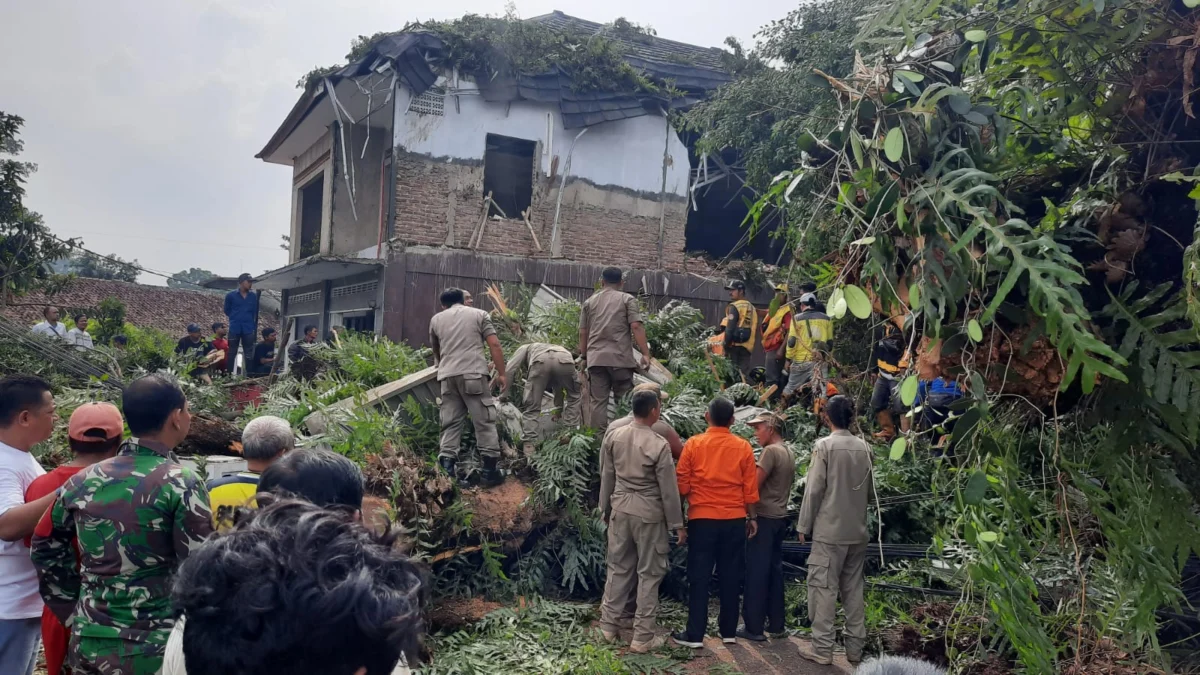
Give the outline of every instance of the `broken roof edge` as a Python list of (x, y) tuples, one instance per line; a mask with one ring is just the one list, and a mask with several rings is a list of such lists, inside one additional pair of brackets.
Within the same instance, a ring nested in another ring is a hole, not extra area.
[[(259, 289), (280, 291), (296, 287), (333, 279), (364, 271), (368, 268), (384, 266), (385, 261), (380, 259), (333, 255), (314, 255), (276, 269), (265, 272), (255, 277), (254, 283)], [(294, 274), (297, 279), (289, 284), (289, 279)]]

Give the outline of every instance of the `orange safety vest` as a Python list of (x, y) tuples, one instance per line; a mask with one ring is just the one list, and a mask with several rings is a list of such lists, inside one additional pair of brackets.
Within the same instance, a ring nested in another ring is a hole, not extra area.
[(783, 328), (783, 320), (793, 314), (790, 305), (785, 304), (784, 306), (776, 310), (775, 314), (770, 317), (769, 320), (763, 323), (762, 332), (762, 344), (765, 351), (772, 351), (777, 349), (784, 343), (785, 335)]

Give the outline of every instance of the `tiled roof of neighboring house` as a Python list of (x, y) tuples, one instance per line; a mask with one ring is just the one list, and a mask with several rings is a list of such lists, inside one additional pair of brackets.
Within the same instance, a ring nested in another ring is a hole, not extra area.
[[(126, 322), (139, 327), (152, 327), (174, 335), (183, 336), (189, 323), (198, 323), (207, 331), (212, 322), (224, 321), (222, 293), (186, 290), (111, 280), (78, 278), (69, 282), (60, 292), (48, 297), (38, 291), (16, 299), (12, 305), (0, 309), (0, 313), (13, 320), (31, 326), (43, 320), (43, 309), (48, 303), (60, 308), (65, 317), (76, 310), (95, 311), (104, 299), (114, 297), (126, 305)], [(278, 325), (276, 317), (264, 311), (260, 316), (259, 328)]]

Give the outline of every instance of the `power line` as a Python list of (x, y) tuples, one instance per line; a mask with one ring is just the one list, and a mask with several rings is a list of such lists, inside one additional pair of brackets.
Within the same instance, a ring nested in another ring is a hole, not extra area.
[(88, 231), (78, 231), (82, 234), (87, 234), (127, 239), (135, 239), (205, 246), (214, 246), (224, 248), (267, 250), (279, 251), (284, 250), (277, 246), (257, 246), (195, 241), (153, 237), (148, 237), (115, 233)]
[(210, 290), (200, 284), (193, 281), (184, 279), (165, 273), (149, 269), (135, 262), (126, 261), (92, 251), (84, 247), (80, 244), (67, 240), (61, 238), (49, 232), (50, 237), (72, 248), (93, 256), (121, 266), (131, 268), (143, 273), (161, 277), (170, 280), (174, 280), (183, 284), (206, 290)]

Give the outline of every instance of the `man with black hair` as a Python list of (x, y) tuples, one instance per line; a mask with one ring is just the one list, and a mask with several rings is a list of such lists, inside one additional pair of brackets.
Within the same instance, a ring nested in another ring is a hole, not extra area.
[(252, 352), (256, 335), (259, 306), (259, 294), (252, 291), (253, 277), (248, 273), (242, 273), (238, 278), (238, 287), (226, 294), (224, 302), (224, 311), (229, 323), (229, 348), (226, 355), (226, 371), (234, 374), (237, 353), (240, 346), (247, 361)]
[(213, 350), (212, 344), (202, 337), (202, 330), (199, 324), (192, 323), (187, 326), (187, 334), (180, 338), (175, 348), (174, 353), (198, 364), (189, 370), (189, 375), (203, 381), (207, 384), (211, 383), (208, 365), (200, 365)]
[(56, 419), (55, 404), (48, 382), (32, 375), (13, 375), (0, 379), (0, 666), (13, 675), (31, 675), (35, 664), (43, 603), (38, 594), (37, 572), (30, 560), (30, 550), (25, 538), (30, 536), (42, 515), (53, 502), (53, 493), (26, 503), (25, 492), (45, 472), (30, 452), (33, 446), (51, 437)]
[(78, 313), (73, 318), (74, 326), (68, 331), (65, 338), (68, 343), (75, 346), (78, 350), (83, 351), (91, 350), (94, 346), (92, 337), (87, 330), (89, 319), (87, 315), (83, 313)]
[(255, 345), (252, 357), (247, 365), (247, 374), (253, 376), (261, 376), (270, 374), (275, 360), (277, 336), (277, 331), (273, 328), (268, 327), (261, 330), (262, 341)]
[[(623, 291), (623, 273), (618, 267), (608, 267), (602, 271), (603, 287), (584, 302), (581, 309), (579, 333), (580, 356), (586, 368), (590, 403), (587, 423), (603, 432), (607, 426), (610, 394), (620, 399), (634, 387), (634, 368), (648, 369), (650, 364), (650, 351), (643, 324), (644, 318), (636, 299)], [(634, 360), (633, 350), (634, 341), (641, 354), (640, 364)]]
[(182, 629), (174, 632), (163, 675), (216, 675), (259, 675), (270, 673), (293, 675), (390, 675), (403, 657), (406, 663), (416, 663), (423, 628), (422, 615), (427, 603), (428, 589), (425, 569), (396, 550), (394, 533), (378, 535), (362, 524), (347, 508), (326, 509), (304, 501), (284, 499), (264, 506), (200, 549), (181, 566), (174, 585), (174, 604), (182, 613)]
[[(123, 392), (122, 409), (132, 437), (122, 445), (116, 457), (88, 467), (67, 481), (49, 513), (49, 529), (39, 529), (32, 541), (32, 559), (39, 573), (42, 598), (64, 624), (70, 617), (71, 635), (67, 664), (77, 675), (156, 673), (175, 617), (170, 601), (170, 581), (179, 564), (212, 533), (212, 517), (204, 484), (199, 475), (179, 463), (172, 450), (186, 438), (191, 420), (185, 396), (177, 384), (161, 375), (149, 375), (131, 382)], [(73, 540), (78, 538), (80, 566), (77, 570)]]
[[(122, 439), (124, 423), (119, 410), (109, 402), (94, 402), (82, 405), (72, 413), (68, 426), (68, 442), (73, 454), (73, 459), (38, 478), (27, 489), (25, 497), (28, 503), (56, 493), (71, 477), (90, 466), (115, 456)], [(41, 619), (42, 638), (48, 673), (56, 675), (61, 672), (65, 662), (70, 634), (64, 624), (47, 606), (43, 608)], [(50, 513), (48, 509), (33, 532), (44, 536), (51, 531)]]
[(603, 638), (611, 642), (617, 639), (624, 614), (632, 596), (636, 593), (636, 610), (633, 620), (634, 631), (630, 652), (644, 653), (662, 646), (666, 640), (657, 633), (656, 619), (659, 587), (668, 567), (669, 529), (677, 532), (680, 544), (686, 543), (687, 533), (684, 527), (676, 474), (668, 443), (650, 428), (660, 417), (661, 405), (657, 392), (642, 390), (632, 395), (633, 423), (607, 434), (601, 448), (601, 475), (600, 508), (608, 528), (607, 574), (600, 623)]
[(758, 518), (758, 535), (748, 541), (746, 553), (746, 576), (743, 605), (744, 628), (737, 632), (736, 636), (753, 641), (764, 641), (768, 637), (786, 637), (785, 624), (785, 597), (782, 561), (782, 547), (787, 528), (787, 507), (795, 477), (795, 458), (783, 441), (784, 419), (773, 412), (764, 411), (748, 422), (752, 428), (759, 444), (763, 449), (757, 462), (757, 477), (760, 499), (757, 506)]
[(689, 591), (687, 628), (673, 637), (677, 644), (692, 648), (702, 648), (707, 625), (710, 583), (715, 565), (720, 583), (719, 633), (724, 643), (735, 644), (741, 587), (744, 568), (746, 539), (757, 535), (757, 504), (760, 498), (754, 454), (750, 443), (731, 432), (735, 408), (729, 399), (717, 397), (710, 404), (705, 416), (709, 426), (706, 432), (692, 437), (686, 442), (677, 469), (680, 496), (687, 500), (689, 541), (687, 568)]
[(507, 390), (508, 384), (503, 350), (487, 312), (463, 305), (464, 295), (460, 288), (448, 288), (441, 295), (442, 311), (432, 317), (428, 329), (441, 389), (440, 420), (442, 429), (438, 462), (448, 475), (455, 476), (455, 466), (460, 450), (462, 429), (469, 412), (483, 463), (483, 480), (486, 485), (497, 485), (503, 480), (498, 467), (500, 448), (488, 366), (480, 345), (486, 344), (496, 371), (496, 381), (502, 394)]
[(67, 339), (67, 330), (64, 324), (59, 321), (60, 314), (58, 308), (52, 306), (48, 306), (43, 309), (44, 321), (37, 324), (31, 329), (33, 333), (55, 338), (66, 341)]
[(756, 343), (758, 324), (757, 310), (746, 298), (746, 284), (740, 280), (735, 280), (726, 285), (730, 293), (731, 301), (727, 308), (724, 339), (725, 355), (741, 376), (745, 376), (751, 365), (750, 358)]
[(111, 341), (112, 346), (117, 349), (123, 350), (127, 348), (128, 342), (128, 337), (122, 334), (113, 337)]
[(258, 484), (259, 492), (273, 493), (278, 496), (300, 498), (322, 507), (344, 507), (356, 512), (361, 511), (364, 493), (364, 478), (357, 464), (346, 457), (326, 449), (308, 449), (288, 453), (263, 471)]
[(308, 362), (311, 358), (308, 351), (315, 346), (318, 341), (319, 335), (317, 326), (310, 324), (303, 327), (301, 339), (293, 342), (287, 349), (287, 357), (290, 371), (298, 377), (309, 379), (315, 376), (315, 372), (310, 368)]
[[(675, 429), (662, 418), (660, 413), (660, 418), (649, 427), (667, 442), (670, 448), (673, 460), (677, 460), (681, 455), (683, 447), (683, 442)], [(640, 391), (651, 391), (663, 401), (667, 400), (666, 394), (661, 391), (661, 386), (655, 382), (645, 382), (635, 386), (632, 391), (635, 395)], [(606, 437), (616, 430), (624, 427), (634, 422), (634, 416), (632, 411), (626, 416), (610, 422), (605, 433)]]
[[(215, 322), (211, 325), (212, 335), (210, 342), (214, 351), (221, 351), (228, 357), (230, 346), (228, 336), (228, 328), (226, 324), (222, 322)], [(229, 366), (230, 360), (227, 358), (213, 365), (212, 370), (222, 372), (232, 372)], [(247, 362), (245, 366), (247, 370), (249, 365), (248, 360), (249, 352), (246, 352), (247, 357)]]
[(808, 559), (808, 597), (814, 653), (800, 652), (804, 658), (826, 666), (832, 662), (837, 597), (840, 591), (846, 619), (844, 634), (847, 657), (852, 664), (861, 661), (866, 636), (863, 568), (867, 543), (867, 508), (873, 494), (873, 466), (870, 446), (849, 431), (855, 416), (854, 402), (846, 396), (838, 395), (830, 398), (823, 410), (823, 416), (833, 432), (815, 443), (811, 458), (797, 527), (800, 541), (811, 540), (812, 546)]

